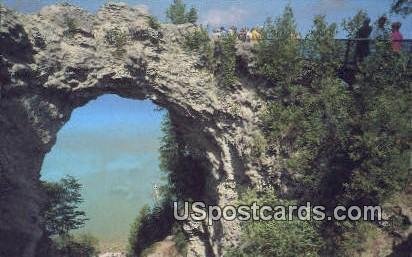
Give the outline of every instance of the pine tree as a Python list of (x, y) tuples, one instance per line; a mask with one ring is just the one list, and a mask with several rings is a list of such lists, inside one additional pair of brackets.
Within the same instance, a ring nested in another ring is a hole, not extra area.
[(189, 12), (188, 12), (186, 16), (187, 16), (187, 20), (189, 23), (193, 23), (193, 24), (197, 22), (198, 16), (198, 14), (196, 8), (192, 7), (191, 8)]
[(167, 10), (166, 13), (167, 16), (173, 24), (183, 24), (187, 22), (187, 18), (185, 14), (186, 10), (186, 6), (183, 2), (182, 0), (174, 0), (173, 2)]

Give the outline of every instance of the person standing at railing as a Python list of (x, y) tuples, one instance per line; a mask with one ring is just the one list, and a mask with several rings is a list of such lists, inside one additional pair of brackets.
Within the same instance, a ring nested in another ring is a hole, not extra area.
[(355, 58), (357, 62), (362, 62), (365, 57), (369, 55), (370, 50), (369, 45), (369, 37), (373, 28), (370, 25), (370, 19), (366, 18), (363, 23), (363, 24), (358, 31), (356, 35), (357, 44), (356, 45), (355, 54)]
[(382, 16), (378, 19), (377, 26), (373, 29), (371, 37), (376, 41), (377, 40), (383, 40), (388, 38), (388, 34), (385, 28), (386, 22), (387, 22), (387, 18), (386, 16)]
[(403, 36), (400, 32), (401, 23), (399, 22), (394, 22), (392, 25), (392, 32), (391, 36), (392, 44), (392, 50), (397, 53), (400, 53), (402, 46)]
[(254, 44), (255, 43), (261, 40), (262, 38), (261, 34), (258, 29), (258, 28), (255, 27), (255, 29), (254, 27), (251, 33), (252, 34), (251, 36), (251, 40)]

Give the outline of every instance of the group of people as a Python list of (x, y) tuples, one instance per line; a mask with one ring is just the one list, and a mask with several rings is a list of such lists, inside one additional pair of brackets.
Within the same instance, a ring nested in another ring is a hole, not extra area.
[[(391, 24), (391, 32), (387, 27), (388, 19), (385, 15), (379, 18), (374, 27), (370, 26), (371, 20), (368, 18), (365, 19), (362, 25), (355, 35), (355, 61), (360, 62), (367, 56), (369, 55), (371, 42), (382, 41), (391, 41), (392, 51), (399, 54), (402, 49), (403, 34), (400, 32), (401, 22), (395, 22)], [(228, 30), (223, 26), (212, 31), (212, 39), (216, 41), (228, 35), (234, 35), (239, 41), (255, 43), (262, 40), (262, 27), (254, 27), (250, 29), (246, 27), (244, 27), (239, 30), (236, 26), (231, 26)]]
[(388, 20), (387, 16), (383, 16), (378, 19), (376, 26), (373, 28), (370, 24), (371, 20), (368, 18), (365, 19), (361, 28), (357, 31), (356, 36), (357, 43), (355, 57), (356, 55), (356, 61), (361, 61), (369, 54), (370, 50), (370, 40), (375, 42), (381, 40), (391, 40), (392, 50), (396, 53), (400, 53), (402, 46), (403, 36), (400, 31), (401, 23), (397, 22), (392, 23), (391, 28), (390, 34), (386, 28)]
[(257, 42), (261, 40), (262, 38), (262, 29), (258, 27), (254, 27), (250, 29), (246, 27), (242, 27), (239, 31), (236, 26), (232, 26), (228, 29), (222, 26), (222, 27), (213, 30), (212, 37), (215, 41), (227, 35), (235, 35), (238, 39), (239, 40), (243, 42)]

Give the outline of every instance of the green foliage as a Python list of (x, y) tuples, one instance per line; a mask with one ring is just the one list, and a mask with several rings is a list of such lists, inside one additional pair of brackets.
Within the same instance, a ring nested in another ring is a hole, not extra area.
[(155, 30), (159, 30), (161, 27), (161, 25), (159, 21), (155, 16), (149, 15), (147, 18), (149, 27)]
[(267, 143), (265, 138), (259, 133), (254, 133), (252, 136), (253, 140), (253, 144), (251, 148), (253, 158), (254, 157), (259, 157), (263, 155), (266, 151), (267, 147)]
[[(161, 203), (153, 207), (146, 206), (141, 210), (132, 227), (129, 239), (129, 256), (139, 256), (150, 251), (150, 247), (156, 242), (163, 240), (167, 236), (173, 234), (177, 249), (183, 254), (186, 250), (186, 237), (181, 228), (181, 224), (177, 223), (173, 218), (173, 210), (170, 204), (173, 200), (180, 199), (197, 198), (203, 193), (204, 181), (204, 170), (199, 159), (195, 155), (193, 151), (188, 145), (184, 143), (172, 124), (170, 117), (166, 115), (163, 121), (162, 128), (163, 134), (162, 143), (160, 149), (160, 169), (166, 174), (168, 183), (161, 188), (162, 198)], [(192, 174), (198, 172), (196, 176)]]
[(187, 20), (190, 24), (191, 23), (195, 24), (197, 22), (198, 18), (198, 13), (196, 9), (197, 8), (191, 7), (189, 11), (186, 16), (187, 16)]
[(391, 7), (391, 11), (395, 13), (399, 14), (405, 17), (408, 15), (410, 15), (412, 12), (412, 3), (409, 1), (411, 0), (393, 0), (392, 6)]
[(409, 57), (403, 55), (399, 56), (392, 53), (389, 43), (383, 42), (377, 45), (375, 53), (367, 58), (358, 77), (358, 85), (355, 90), (359, 112), (356, 122), (357, 127), (363, 132), (356, 135), (352, 157), (358, 164), (352, 175), (352, 183), (347, 185), (351, 195), (347, 196), (354, 200), (362, 199), (368, 203), (381, 203), (387, 199), (394, 193), (404, 189), (410, 179), (409, 168), (409, 160), (410, 150), (409, 139), (412, 132), (410, 124), (411, 117), (411, 108), (410, 104), (412, 95), (407, 65)]
[(206, 68), (212, 69), (214, 56), (212, 43), (208, 34), (207, 30), (202, 27), (197, 27), (194, 31), (185, 35), (184, 44), (184, 48), (189, 51), (197, 51), (200, 55), (200, 60)]
[(188, 33), (185, 37), (184, 45), (188, 50), (195, 51), (203, 52), (207, 51), (211, 51), (211, 47), (210, 45), (211, 41), (209, 37), (208, 33), (203, 27), (199, 27), (194, 30), (193, 33)]
[[(267, 128), (266, 133), (267, 139), (270, 145), (279, 145), (280, 149), (278, 153), (284, 161), (284, 167), (292, 174), (301, 174), (296, 182), (301, 183), (303, 188), (308, 192), (317, 192), (317, 199), (323, 199), (319, 196), (331, 194), (330, 188), (322, 185), (330, 183), (330, 179), (339, 179), (336, 174), (342, 172), (339, 168), (334, 166), (337, 161), (344, 163), (346, 156), (341, 154), (347, 143), (346, 137), (350, 131), (348, 127), (352, 110), (353, 101), (343, 87), (342, 83), (337, 79), (323, 78), (319, 81), (315, 80), (310, 89), (298, 85), (288, 87), (286, 102), (273, 102), (268, 109), (267, 113), (263, 117)], [(339, 186), (334, 189), (339, 191)], [(326, 189), (323, 193), (320, 189)]]
[(274, 83), (290, 84), (292, 82), (298, 77), (301, 65), (299, 36), (296, 28), (296, 24), (291, 6), (287, 6), (282, 16), (274, 21), (268, 19), (265, 24), (262, 31), (262, 39), (258, 44), (256, 48), (256, 63), (257, 71)]
[(77, 29), (78, 25), (77, 21), (73, 18), (68, 16), (65, 16), (63, 20), (63, 22), (65, 26), (64, 36), (69, 37), (69, 38), (73, 37)]
[(108, 30), (105, 35), (105, 39), (106, 43), (116, 48), (115, 53), (115, 54), (119, 56), (123, 54), (125, 52), (124, 47), (126, 45), (128, 38), (127, 33), (118, 28), (113, 28), (109, 30)]
[(97, 249), (98, 247), (98, 240), (92, 236), (88, 234), (81, 234), (81, 235), (74, 237), (70, 235), (63, 235), (58, 237), (55, 241), (57, 252), (60, 257), (97, 257), (99, 253)]
[(362, 10), (359, 10), (355, 16), (350, 19), (344, 19), (342, 23), (343, 30), (344, 29), (347, 33), (347, 38), (351, 39), (356, 38), (356, 35), (359, 29), (360, 29), (364, 22), (368, 17), (366, 12)]
[(224, 86), (228, 87), (234, 85), (238, 81), (236, 73), (236, 43), (237, 37), (233, 34), (227, 34), (220, 39), (217, 43), (217, 46), (220, 50), (220, 59), (219, 72), (222, 76), (222, 81)]
[[(322, 246), (322, 240), (320, 234), (317, 232), (315, 224), (308, 221), (304, 221), (298, 220), (296, 216), (292, 221), (249, 221), (242, 224), (242, 231), (240, 244), (237, 248), (229, 250), (225, 257), (275, 257), (317, 256)], [(264, 192), (248, 191), (243, 196), (242, 195), (241, 204), (250, 205), (255, 201), (259, 205), (266, 205), (275, 206), (279, 205), (288, 206), (293, 202), (281, 201), (275, 197), (275, 191), (269, 190)]]
[(174, 222), (172, 209), (168, 202), (169, 201), (164, 201), (161, 205), (152, 207), (146, 206), (141, 209), (135, 221), (132, 225), (131, 230), (129, 237), (129, 247), (128, 252), (130, 256), (140, 256), (143, 251), (148, 248), (154, 243), (162, 240), (167, 236), (171, 234)]
[(190, 12), (186, 12), (186, 6), (183, 2), (182, 0), (173, 0), (173, 2), (169, 7), (166, 12), (166, 15), (169, 20), (174, 24), (195, 23), (196, 23), (198, 17), (197, 12), (197, 10), (193, 7), (188, 11)]
[[(314, 27), (306, 38), (307, 52), (312, 72), (307, 80), (311, 83), (305, 86), (297, 84), (286, 84), (279, 93), (280, 101), (272, 102), (263, 118), (266, 125), (266, 135), (269, 145), (281, 146), (277, 153), (284, 159), (284, 167), (292, 174), (300, 174), (298, 181), (307, 192), (309, 198), (313, 195), (325, 204), (333, 202), (375, 204), (382, 202), (395, 192), (405, 186), (407, 175), (407, 156), (409, 147), (406, 139), (411, 132), (408, 122), (409, 118), (410, 86), (408, 80), (407, 66), (408, 60), (405, 56), (394, 55), (390, 48), (390, 43), (384, 42), (378, 44), (374, 53), (367, 58), (362, 66), (354, 90), (344, 86), (336, 74), (337, 65), (334, 59), (338, 51), (333, 39), (336, 33), (335, 25), (326, 25), (322, 17), (316, 17), (314, 23)], [(360, 11), (353, 20), (346, 22), (346, 27), (349, 34), (356, 31), (367, 15)], [(336, 185), (332, 191), (328, 186), (331, 182)], [(290, 41), (286, 37), (285, 46)]]
[(47, 235), (68, 235), (69, 231), (83, 227), (87, 219), (84, 211), (79, 211), (79, 206), (83, 201), (80, 191), (82, 186), (74, 177), (68, 176), (56, 183), (48, 182), (42, 182), (42, 187), (46, 194), (46, 203), (43, 211), (44, 223)]
[[(410, 138), (412, 132), (410, 124), (411, 116), (410, 104), (411, 100), (410, 74), (408, 70), (409, 57), (404, 54), (394, 54), (391, 48), (390, 42), (378, 42), (374, 50), (359, 67), (355, 85), (346, 86), (337, 76), (339, 65), (336, 57), (340, 50), (334, 39), (336, 32), (336, 25), (327, 25), (322, 17), (315, 17), (313, 28), (305, 39), (304, 57), (306, 66), (300, 66), (298, 51), (291, 51), (292, 61), (297, 60), (298, 65), (291, 68), (280, 60), (289, 60), (283, 53), (278, 54), (278, 59), (273, 58), (273, 48), (278, 45), (285, 48), (291, 42), (289, 37), (280, 37), (280, 20), (286, 20), (285, 24), (291, 24), (291, 15), (285, 15), (272, 25), (269, 35), (274, 35), (257, 47), (259, 70), (279, 86), (275, 88), (278, 99), (270, 103), (267, 112), (263, 115), (265, 136), (268, 143), (268, 152), (274, 154), (281, 162), (283, 169), (297, 185), (295, 197), (302, 201), (309, 200), (323, 205), (330, 209), (338, 204), (349, 205), (379, 205), (388, 200), (394, 193), (402, 191), (411, 180), (409, 172)], [(368, 236), (370, 224), (351, 224), (342, 226), (333, 222), (325, 222), (321, 227), (320, 231), (328, 243), (322, 251), (329, 257), (345, 253), (350, 255), (363, 250), (358, 247)], [(349, 37), (355, 37), (358, 30), (367, 16), (365, 12), (359, 12), (353, 19), (345, 21), (344, 25)], [(305, 73), (305, 80), (292, 80), (298, 73)], [(295, 75), (289, 77), (288, 72)], [(263, 68), (266, 62), (267, 70)]]
[(188, 240), (187, 236), (183, 231), (182, 226), (176, 224), (173, 229), (174, 239), (175, 245), (178, 252), (183, 256), (187, 256), (187, 248)]
[(166, 198), (183, 200), (194, 199), (192, 200), (201, 199), (205, 189), (205, 169), (203, 166), (203, 157), (194, 149), (188, 144), (187, 145), (188, 140), (183, 140), (182, 135), (177, 132), (171, 121), (169, 116), (165, 116), (162, 126), (163, 136), (160, 151), (160, 168), (167, 176), (168, 184), (163, 189)]
[(183, 2), (182, 0), (174, 0), (172, 4), (169, 7), (166, 12), (166, 15), (170, 20), (173, 24), (182, 24), (187, 22), (185, 13), (186, 11), (186, 6)]
[(349, 256), (359, 256), (362, 252), (366, 250), (364, 242), (368, 240), (372, 240), (377, 237), (378, 233), (378, 228), (374, 225), (368, 222), (362, 221), (357, 222), (353, 222), (351, 223), (347, 222), (343, 222), (347, 224), (342, 224), (342, 230), (343, 230), (341, 238), (341, 242), (340, 247), (336, 255), (344, 257)]
[[(306, 36), (304, 42), (304, 52), (305, 58), (309, 59), (311, 65), (316, 65), (316, 67), (311, 67), (316, 71), (323, 73), (327, 72), (330, 73), (336, 72), (338, 68), (343, 62), (342, 57), (343, 59), (342, 51), (341, 47), (336, 43), (337, 25), (334, 23), (328, 25), (325, 20), (325, 16), (316, 16), (314, 20), (314, 24), (312, 28)], [(321, 76), (319, 74), (317, 77)]]

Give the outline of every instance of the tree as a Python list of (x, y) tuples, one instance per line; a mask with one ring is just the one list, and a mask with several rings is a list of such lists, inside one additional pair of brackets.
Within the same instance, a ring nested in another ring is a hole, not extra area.
[(301, 65), (301, 60), (299, 54), (299, 36), (296, 28), (296, 24), (293, 13), (292, 8), (287, 5), (281, 17), (274, 21), (270, 19), (267, 20), (263, 29), (262, 34), (263, 40), (260, 41), (256, 49), (256, 64), (258, 72), (266, 77), (275, 84), (290, 84), (297, 78)]
[(359, 29), (360, 29), (364, 22), (368, 17), (366, 12), (362, 10), (359, 10), (355, 16), (349, 19), (344, 19), (342, 23), (343, 30), (344, 29), (347, 33), (347, 37), (351, 39), (356, 38), (356, 35)]
[(304, 42), (304, 49), (305, 58), (308, 58), (310, 62), (310, 65), (316, 65), (316, 67), (312, 70), (316, 70), (323, 74), (326, 72), (330, 74), (336, 72), (341, 64), (342, 63), (341, 48), (337, 43), (336, 45), (337, 23), (327, 24), (325, 20), (325, 16), (316, 16), (314, 19), (314, 24), (312, 28), (306, 36)]
[(188, 12), (186, 16), (189, 23), (193, 23), (193, 24), (197, 22), (198, 18), (198, 13), (196, 9), (197, 8), (191, 7), (189, 12)]
[(169, 18), (173, 24), (183, 24), (187, 22), (187, 19), (185, 14), (186, 10), (186, 6), (183, 2), (182, 0), (174, 0), (172, 4), (169, 7), (166, 12), (167, 18)]
[(173, 0), (173, 2), (169, 7), (166, 12), (166, 15), (169, 20), (174, 24), (195, 23), (197, 22), (198, 16), (197, 10), (193, 7), (188, 11), (190, 12), (186, 12), (186, 6), (182, 0)]
[(47, 234), (51, 236), (54, 235), (67, 235), (70, 230), (81, 228), (88, 219), (86, 217), (85, 212), (79, 210), (79, 206), (83, 201), (80, 191), (83, 186), (74, 177), (68, 176), (56, 183), (52, 182), (42, 182), (42, 187), (46, 194), (46, 203), (43, 210), (44, 220), (44, 226)]
[(410, 0), (394, 0), (391, 7), (391, 11), (395, 13), (399, 14), (405, 17), (406, 16), (412, 13), (412, 4)]

